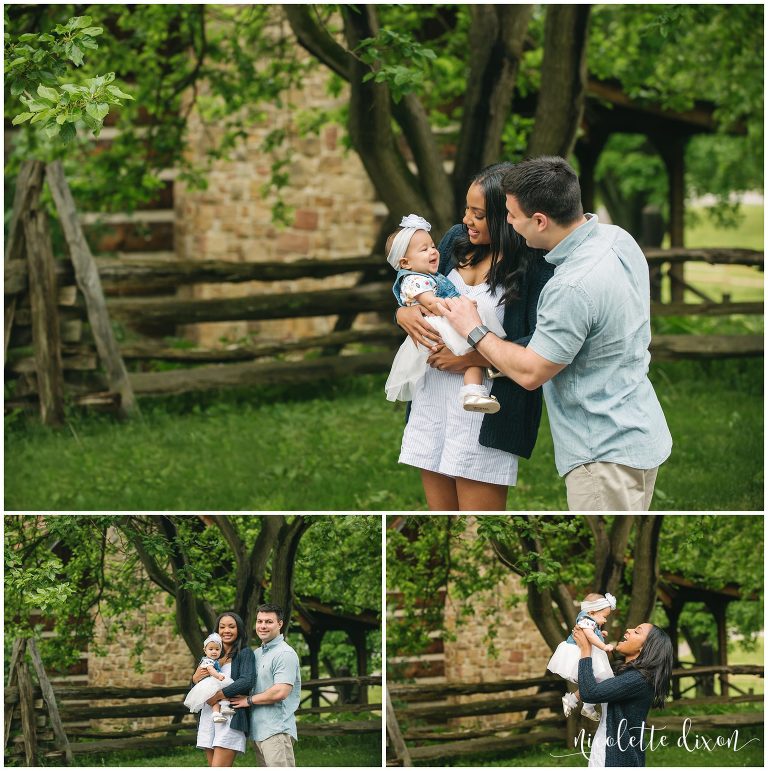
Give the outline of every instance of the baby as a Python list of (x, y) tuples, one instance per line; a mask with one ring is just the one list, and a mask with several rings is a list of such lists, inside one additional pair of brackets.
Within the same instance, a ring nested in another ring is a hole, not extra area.
[[(614, 646), (606, 643), (601, 629), (612, 611), (616, 608), (616, 599), (609, 593), (604, 594), (589, 593), (581, 603), (581, 610), (576, 619), (576, 625), (583, 629), (586, 636), (592, 645), (593, 674), (598, 682), (614, 676), (606, 653), (613, 651)], [(558, 645), (547, 666), (548, 670), (574, 683), (578, 683), (578, 666), (581, 654), (572, 634)], [(568, 692), (562, 699), (565, 716), (568, 717), (580, 700), (579, 691), (573, 693)], [(595, 721), (600, 719), (594, 705), (585, 703), (582, 708), (581, 714)]]
[[(429, 233), (432, 225), (420, 216), (412, 214), (402, 219), (399, 230), (389, 236), (386, 245), (388, 262), (398, 273), (392, 290), (400, 306), (421, 305), (431, 314), (424, 319), (439, 332), (446, 346), (458, 357), (474, 349), (435, 309), (438, 299), (461, 296), (451, 281), (438, 272), (439, 254)], [(407, 338), (395, 357), (385, 388), (388, 400), (410, 401), (423, 385), (429, 351), (422, 346), (417, 347)], [(464, 385), (459, 392), (465, 410), (492, 414), (500, 409), (499, 403), (483, 383), (483, 368), (474, 365), (464, 371)], [(483, 322), (489, 329), (500, 337), (506, 336), (492, 308), (477, 307)]]
[[(234, 681), (221, 672), (221, 668), (218, 662), (222, 651), (222, 640), (219, 634), (213, 632), (205, 640), (203, 646), (204, 656), (196, 667), (206, 667), (210, 676), (197, 683), (188, 693), (184, 703), (193, 713), (201, 710), (204, 703), (222, 688)], [(225, 723), (228, 717), (235, 714), (235, 710), (231, 707), (228, 701), (223, 700), (212, 706), (214, 723)]]

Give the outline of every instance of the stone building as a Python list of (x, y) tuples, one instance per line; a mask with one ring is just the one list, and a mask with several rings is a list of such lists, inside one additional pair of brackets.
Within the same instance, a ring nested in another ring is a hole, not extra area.
[[(396, 663), (404, 676), (418, 683), (436, 685), (447, 682), (479, 683), (544, 677), (551, 652), (530, 616), (524, 601), (506, 610), (506, 600), (514, 596), (525, 596), (525, 589), (518, 577), (511, 573), (495, 589), (492, 596), (481, 594), (471, 597), (473, 609), (469, 616), (461, 614), (461, 600), (452, 599), (450, 589), (443, 593), (443, 626), (448, 634), (442, 635), (436, 629), (429, 650), (418, 656), (400, 657), (393, 651), (388, 651), (388, 661)], [(490, 728), (523, 720), (523, 713), (508, 713), (474, 718), (461, 718), (448, 721), (452, 726)], [(446, 704), (488, 700), (488, 694), (452, 696), (445, 700)], [(494, 645), (497, 655), (489, 655), (488, 644), (483, 640), (489, 621), (495, 625)], [(537, 688), (501, 692), (493, 694), (493, 699), (534, 694)], [(476, 523), (471, 520), (464, 536), (469, 539), (476, 539)], [(396, 588), (387, 586), (393, 597)], [(500, 610), (489, 613), (492, 606)], [(488, 560), (496, 560), (489, 552)]]

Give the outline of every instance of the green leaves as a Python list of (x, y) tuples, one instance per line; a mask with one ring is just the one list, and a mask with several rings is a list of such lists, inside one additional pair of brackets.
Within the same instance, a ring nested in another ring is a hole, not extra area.
[(38, 124), (43, 136), (50, 140), (57, 138), (64, 143), (72, 141), (78, 133), (74, 124), (81, 123), (98, 136), (111, 105), (120, 105), (122, 100), (132, 100), (132, 96), (111, 83), (115, 77), (114, 72), (86, 80), (84, 85), (61, 82), (68, 70), (67, 61), (77, 67), (84, 65), (83, 49), (98, 49), (95, 38), (103, 33), (102, 27), (92, 26), (90, 16), (72, 17), (65, 25), (57, 25), (50, 34), (23, 33), (14, 44), (7, 32), (5, 39), (5, 83), (13, 97), (17, 97), (27, 109), (13, 116), (12, 125)]
[(436, 55), (433, 50), (419, 43), (412, 37), (384, 27), (376, 37), (363, 39), (356, 50), (361, 60), (372, 67), (372, 71), (364, 75), (363, 82), (373, 81), (386, 84), (389, 88), (394, 101), (399, 102), (405, 94), (418, 90), (427, 82), (425, 64), (436, 59)]

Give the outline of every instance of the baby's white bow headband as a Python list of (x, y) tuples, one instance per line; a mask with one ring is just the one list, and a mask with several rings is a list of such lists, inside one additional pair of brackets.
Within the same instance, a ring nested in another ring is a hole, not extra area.
[(424, 230), (428, 232), (431, 230), (431, 224), (422, 217), (414, 214), (410, 214), (402, 218), (399, 227), (403, 228), (394, 239), (388, 255), (387, 260), (392, 267), (397, 270), (399, 269), (401, 260), (405, 254), (409, 243), (412, 237), (417, 230)]
[(616, 607), (616, 599), (611, 593), (606, 593), (604, 597), (597, 600), (581, 602), (581, 611), (597, 611), (605, 608), (609, 608), (614, 611)]

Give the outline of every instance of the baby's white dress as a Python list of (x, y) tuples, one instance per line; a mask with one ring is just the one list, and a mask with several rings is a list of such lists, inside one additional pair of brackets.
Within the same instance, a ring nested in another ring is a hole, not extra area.
[[(225, 676), (223, 680), (219, 680), (212, 676), (206, 677), (197, 683), (188, 693), (184, 701), (184, 705), (193, 713), (199, 712), (207, 701), (220, 690), (234, 682), (231, 677)], [(214, 660), (206, 657), (202, 659), (198, 666), (208, 666), (214, 664)]]
[[(578, 666), (581, 656), (580, 649), (571, 636), (567, 640), (560, 643), (551, 657), (547, 666), (548, 670), (574, 683), (578, 683)], [(593, 645), (591, 651), (594, 675), (597, 682), (613, 677), (613, 672), (606, 652)], [(582, 611), (578, 615), (576, 625), (582, 628), (590, 630), (598, 636), (603, 637), (596, 622), (586, 613)]]
[[(427, 360), (431, 350), (420, 344), (416, 347), (410, 337), (406, 337), (396, 355), (385, 386), (386, 398), (390, 401), (412, 401), (414, 397), (424, 387), (425, 375), (428, 368)], [(462, 356), (473, 350), (472, 346), (457, 332), (446, 318), (441, 316), (425, 316), (424, 319), (439, 333), (447, 347), (457, 356)], [(418, 304), (414, 292), (435, 291), (437, 283), (426, 276), (412, 276), (405, 277), (401, 283), (400, 301), (403, 306)], [(478, 312), (482, 322), (492, 332), (501, 338), (506, 336), (491, 295), (484, 293), (476, 298)]]

